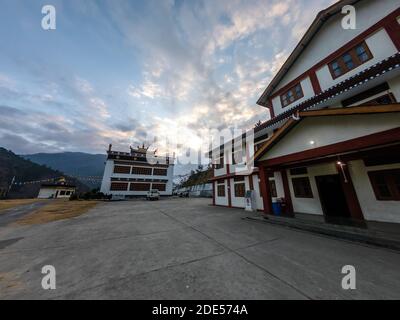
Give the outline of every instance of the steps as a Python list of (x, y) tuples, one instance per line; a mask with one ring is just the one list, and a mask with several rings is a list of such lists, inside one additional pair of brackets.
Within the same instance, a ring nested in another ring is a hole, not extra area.
[(245, 218), (246, 220), (257, 221), (305, 231), (334, 237), (351, 241), (364, 243), (394, 250), (400, 251), (400, 234), (392, 232), (384, 232), (380, 230), (376, 230), (369, 228), (360, 228), (344, 225), (339, 225), (305, 219), (293, 218), (277, 216), (250, 216)]

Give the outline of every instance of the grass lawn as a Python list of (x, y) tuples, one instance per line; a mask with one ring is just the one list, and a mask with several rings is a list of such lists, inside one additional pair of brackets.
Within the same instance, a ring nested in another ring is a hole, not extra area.
[(98, 204), (98, 201), (80, 201), (58, 200), (52, 200), (54, 201), (49, 201), (49, 203), (17, 221), (18, 224), (26, 225), (37, 224), (45, 223), (60, 220), (67, 219), (79, 216), (85, 213)]
[(15, 199), (11, 200), (0, 200), (0, 211), (23, 205), (26, 205), (34, 203), (39, 201), (43, 201), (44, 200), (36, 199)]

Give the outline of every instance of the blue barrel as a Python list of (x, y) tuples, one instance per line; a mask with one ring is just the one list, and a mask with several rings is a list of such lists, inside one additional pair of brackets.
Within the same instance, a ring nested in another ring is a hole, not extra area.
[(282, 211), (282, 207), (280, 202), (273, 202), (272, 205), (274, 215), (278, 216), (281, 215)]

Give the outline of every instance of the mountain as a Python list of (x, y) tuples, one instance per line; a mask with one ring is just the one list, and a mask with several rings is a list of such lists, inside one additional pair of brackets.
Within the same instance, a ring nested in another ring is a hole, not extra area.
[(15, 182), (30, 182), (35, 181), (35, 183), (23, 184), (14, 184), (9, 194), (9, 198), (32, 198), (37, 196), (40, 188), (41, 183), (36, 181), (41, 181), (49, 179), (54, 179), (63, 176), (67, 179), (68, 182), (77, 186), (78, 192), (85, 192), (89, 190), (89, 188), (73, 178), (72, 178), (60, 171), (51, 169), (46, 166), (37, 164), (29, 160), (23, 158), (13, 153), (13, 152), (0, 147), (0, 191), (8, 190), (9, 185), (15, 175)]
[(87, 185), (91, 188), (95, 188), (100, 187), (101, 181), (101, 177), (103, 176), (104, 168), (104, 164), (106, 160), (106, 154), (91, 154), (79, 152), (65, 152), (63, 153), (41, 153), (26, 155), (22, 155), (24, 158), (41, 165), (45, 165), (55, 170), (59, 170), (71, 176), (75, 177), (83, 183)]

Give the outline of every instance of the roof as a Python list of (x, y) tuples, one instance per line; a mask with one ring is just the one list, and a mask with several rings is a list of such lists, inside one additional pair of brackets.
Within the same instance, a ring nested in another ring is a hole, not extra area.
[(400, 53), (397, 53), (392, 56), (385, 59), (349, 78), (337, 84), (293, 107), (273, 118), (263, 123), (255, 129), (256, 132), (263, 129), (283, 121), (292, 116), (293, 112), (302, 111), (316, 107), (346, 91), (348, 91), (365, 83), (381, 76), (386, 73), (400, 68)]
[(60, 184), (54, 183), (51, 183), (47, 184), (43, 184), (42, 183), (41, 188), (74, 188), (75, 190), (76, 186), (74, 185)]
[(339, 116), (367, 114), (382, 113), (400, 112), (400, 103), (394, 103), (396, 104), (365, 106), (361, 106), (345, 108), (339, 108), (325, 109), (310, 111), (298, 112), (299, 120), (291, 118), (267, 141), (262, 146), (256, 153), (254, 156), (255, 161), (259, 160), (263, 155), (275, 145), (294, 127), (301, 122), (301, 120), (307, 117), (335, 116)]
[(271, 94), (276, 88), (285, 75), (288, 71), (293, 65), (309, 44), (317, 33), (322, 27), (327, 20), (334, 15), (341, 12), (343, 6), (348, 5), (352, 5), (362, 0), (340, 0), (326, 9), (318, 13), (318, 14), (313, 22), (302, 38), (278, 72), (263, 93), (257, 102), (258, 105), (268, 107), (268, 99)]

